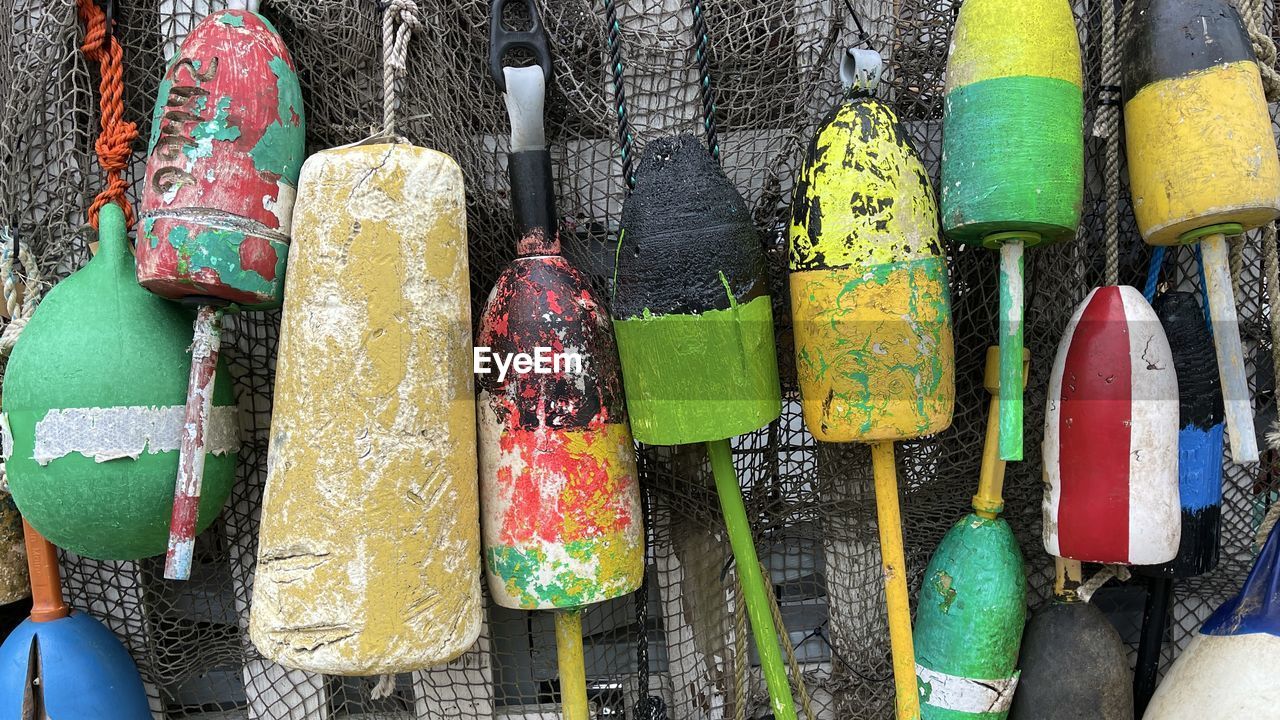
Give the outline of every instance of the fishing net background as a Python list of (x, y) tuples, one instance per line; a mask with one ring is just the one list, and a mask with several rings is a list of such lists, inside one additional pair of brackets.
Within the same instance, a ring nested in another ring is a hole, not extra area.
[[(846, 4), (832, 0), (708, 1), (705, 12), (724, 166), (750, 206), (771, 262), (784, 407), (780, 421), (735, 441), (736, 458), (757, 542), (811, 698), (806, 713), (825, 718), (890, 718), (892, 687), (869, 457), (866, 447), (817, 444), (802, 428), (791, 350), (785, 278), (785, 227), (793, 178), (813, 129), (841, 96), (835, 65), (843, 48), (862, 42)], [(261, 500), (279, 315), (252, 312), (235, 318), (224, 342), (246, 428), (238, 481), (223, 516), (199, 538), (191, 582), (164, 582), (160, 558), (131, 563), (63, 557), (69, 600), (104, 620), (133, 651), (159, 718), (552, 718), (558, 698), (551, 614), (491, 608), (478, 646), (447, 667), (398, 676), (391, 696), (374, 700), (375, 679), (316, 676), (270, 664), (253, 651), (246, 630)], [(752, 657), (726, 536), (701, 448), (644, 449), (640, 463), (650, 518), (648, 592), (590, 608), (585, 617), (588, 674), (597, 717), (638, 718), (642, 696), (661, 696), (671, 718), (767, 717), (766, 693)], [(84, 212), (101, 183), (94, 153), (97, 72), (77, 52), (82, 32), (72, 0), (1, 0), (0, 210), (10, 231), (37, 253), (44, 278), (61, 278), (85, 262)], [(501, 99), (487, 75), (488, 3), (481, 0), (419, 0), (424, 27), (411, 42), (400, 129), (413, 142), (453, 154), (466, 172), (474, 312), (514, 249), (505, 165), (508, 125)], [(554, 55), (548, 130), (568, 253), (606, 287), (623, 194), (603, 6), (587, 0), (538, 1)], [(1100, 4), (1075, 4), (1085, 63), (1087, 186), (1082, 227), (1076, 242), (1029, 253), (1026, 339), (1033, 358), (1027, 393), (1027, 461), (1008, 465), (1005, 514), (1023, 544), (1033, 606), (1048, 597), (1051, 562), (1040, 547), (1040, 438), (1046, 382), (1060, 333), (1074, 307), (1102, 278), (1106, 205), (1104, 139), (1092, 132), (1099, 105), (1118, 96), (1101, 86)], [(932, 550), (948, 527), (965, 513), (976, 484), (988, 403), (981, 381), (984, 350), (996, 335), (996, 254), (952, 245), (949, 249), (957, 352), (957, 406), (953, 426), (937, 437), (898, 444), (908, 564), (914, 595)], [(266, 0), (262, 11), (281, 31), (301, 71), (311, 152), (361, 139), (381, 118), (380, 9), (370, 0)], [(895, 107), (937, 182), (944, 65), (958, 3), (945, 0), (866, 0), (852, 4), (872, 46), (885, 55), (887, 79), (878, 92)], [(684, 2), (617, 2), (629, 110), (638, 146), (665, 133), (702, 130), (692, 11)], [(1237, 590), (1251, 564), (1254, 528), (1276, 493), (1274, 452), (1256, 470), (1227, 466), (1221, 565), (1211, 574), (1178, 584), (1165, 661), (1169, 662), (1211, 610)], [(116, 0), (116, 32), (125, 49), (127, 115), (148, 138), (150, 109), (162, 74), (163, 18), (178, 10), (199, 19), (209, 8), (199, 0)], [(1247, 353), (1270, 352), (1258, 239), (1245, 239), (1238, 290)], [(1111, 583), (1095, 596), (1133, 646), (1142, 615), (1143, 585)], [(1141, 287), (1149, 254), (1135, 233), (1121, 176), (1118, 199), (1122, 281)], [(1191, 251), (1181, 251), (1172, 281), (1199, 287)], [(1255, 382), (1255, 402), (1268, 402), (1274, 382)], [(144, 158), (140, 141), (132, 168), (136, 189)]]

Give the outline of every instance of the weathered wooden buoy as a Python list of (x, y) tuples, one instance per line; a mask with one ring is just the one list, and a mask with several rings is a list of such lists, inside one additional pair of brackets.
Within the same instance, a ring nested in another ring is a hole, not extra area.
[(1145, 720), (1187, 720), (1210, 717), (1235, 718), (1272, 718), (1280, 704), (1280, 688), (1275, 681), (1280, 674), (1280, 524), (1271, 532), (1240, 593), (1217, 609), (1204, 624), (1172, 666), (1157, 689), (1144, 716)]
[[(479, 375), (480, 473), (485, 558), (491, 595), (500, 606), (530, 610), (556, 608), (556, 647), (564, 715), (569, 720), (587, 720), (587, 703), (581, 609), (637, 590), (644, 578), (644, 532), (635, 451), (622, 392), (622, 378), (609, 315), (585, 276), (562, 256), (550, 157), (542, 125), (546, 77), (543, 67), (507, 68), (499, 81), (511, 117), (512, 146), (508, 164), (519, 241), (515, 258), (497, 279), (481, 317), (476, 351), (487, 357)], [(500, 38), (493, 51), (501, 57), (504, 49)]]
[(1133, 207), (1139, 229), (1148, 245), (1174, 245), (1200, 241), (1232, 455), (1236, 463), (1255, 462), (1258, 458), (1251, 404), (1228, 265), (1225, 237), (1263, 225), (1280, 215), (1280, 166), (1260, 74), (1249, 38), (1237, 11), (1225, 0), (1139, 0), (1132, 9), (1135, 28), (1124, 49), (1123, 74), (1124, 124)]
[(928, 175), (889, 106), (871, 97), (860, 96), (843, 103), (818, 130), (799, 178), (792, 208), (789, 254), (790, 286), (797, 370), (805, 422), (816, 439), (831, 442), (895, 440), (934, 434), (950, 426), (954, 405), (954, 357), (947, 268), (939, 242), (936, 207)]
[(1171, 350), (1157, 316), (1140, 292), (1128, 285), (1095, 288), (1076, 309), (1059, 344), (1047, 392), (1043, 447), (1045, 484), (1043, 541), (1048, 554), (1077, 560), (1108, 563), (1153, 564), (1171, 561), (1177, 554), (1180, 537), (1180, 515), (1178, 493), (1178, 382)]
[(302, 170), (282, 322), (250, 632), (263, 655), (289, 667), (332, 674), (365, 675), (410, 671), (450, 660), (475, 642), (482, 620), (467, 240), (463, 175), (457, 163), (445, 154), (403, 143), (379, 142), (323, 151), (308, 158)]
[(1003, 508), (1001, 491), (1006, 463), (998, 458), (999, 347), (988, 348), (983, 385), (992, 394), (983, 453), (978, 493), (973, 497), (973, 511), (956, 523), (942, 539), (925, 572), (914, 630), (917, 675), (922, 691), (922, 718), (993, 720), (1006, 717), (1018, 680), (1016, 665), (1026, 617), (1026, 580), (1020, 548), (1009, 525), (1000, 515)]
[(68, 609), (63, 598), (55, 548), (28, 525), (25, 530), (33, 600), (30, 618), (13, 631), (0, 647), (0, 717), (4, 720), (42, 720), (72, 718), (79, 720), (152, 720), (145, 689), (131, 657), (112, 632), (88, 614)]
[(920, 717), (903, 549), (893, 441), (935, 433), (950, 426), (954, 403), (954, 357), (947, 270), (939, 242), (936, 205), (928, 175), (889, 106), (857, 92), (819, 127), (798, 180), (792, 206), (789, 264), (796, 360), (806, 427), (818, 440), (872, 442), (876, 489), (899, 719)]
[(210, 14), (190, 32), (168, 64), (156, 101), (137, 233), (138, 281), (157, 295), (201, 306), (195, 322), (184, 435), (171, 522), (171, 539), (164, 575), (175, 580), (188, 578), (194, 537), (193, 512), (202, 491), (201, 448), (204, 442), (220, 340), (220, 313), (225, 307), (270, 308), (281, 303), (293, 203), (304, 153), (304, 127), (300, 87), (289, 52), (270, 23), (251, 9), (258, 3), (251, 1), (249, 10), (226, 10)]
[(22, 529), (21, 517), (10, 495), (6, 492), (0, 491), (0, 605), (8, 605), (29, 596), (29, 583)]
[(1033, 612), (1024, 634), (1019, 659), (1020, 677), (1008, 718), (1014, 720), (1131, 720), (1134, 716), (1131, 676), (1125, 646), (1119, 634), (1103, 613), (1091, 604), (1080, 600), (1076, 593), (1081, 581), (1080, 562), (1055, 558), (1056, 576), (1053, 599)]
[[(99, 213), (99, 251), (84, 267), (48, 291), (13, 350), (3, 381), (3, 408), (11, 441), (5, 466), (12, 497), (28, 522), (53, 542), (84, 557), (129, 561), (165, 552), (182, 431), (188, 374), (191, 314), (180, 306), (163, 301), (137, 286), (121, 208), (109, 203)], [(238, 443), (237, 411), (225, 369), (220, 366), (204, 457), (208, 485), (201, 499), (197, 529), (203, 529), (217, 516), (231, 488)]]
[(1169, 562), (1159, 565), (1134, 567), (1135, 572), (1148, 576), (1148, 595), (1135, 669), (1135, 709), (1141, 714), (1155, 689), (1170, 607), (1174, 579), (1198, 576), (1213, 569), (1218, 563), (1220, 510), (1222, 494), (1223, 406), (1213, 345), (1203, 310), (1192, 293), (1171, 291), (1156, 298), (1153, 307), (1169, 340), (1179, 385), (1180, 417), (1178, 470), (1181, 513), (1181, 534), (1177, 556)]
[(634, 438), (649, 445), (706, 444), (757, 650), (770, 695), (772, 712), (780, 720), (795, 720), (796, 713), (765, 586), (732, 459), (729, 438), (765, 426), (780, 415), (781, 409), (772, 314), (763, 248), (743, 199), (706, 149), (691, 135), (651, 140), (646, 146), (636, 170), (636, 186), (623, 205), (612, 312)]
[(1024, 0), (1012, 7), (1003, 0), (965, 0), (960, 10), (951, 43), (946, 72), (941, 192), (942, 230), (955, 241), (1000, 250), (1000, 279), (999, 342), (1001, 350), (1000, 458), (1007, 460), (1022, 460), (1022, 393), (1010, 389), (1022, 388), (1023, 304), (1023, 248), (1072, 239), (1079, 223), (1083, 191), (1083, 105), (1080, 48), (1070, 4), (1065, 0)]

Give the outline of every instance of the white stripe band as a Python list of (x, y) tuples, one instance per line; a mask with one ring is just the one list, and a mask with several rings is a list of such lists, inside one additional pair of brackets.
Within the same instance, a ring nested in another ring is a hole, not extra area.
[[(177, 405), (162, 407), (136, 406), (121, 407), (53, 409), (36, 423), (33, 459), (41, 465), (73, 453), (79, 453), (100, 462), (124, 458), (138, 459), (143, 453), (154, 454), (176, 451), (180, 448), (184, 422), (185, 406)], [(206, 452), (218, 455), (236, 451), (240, 445), (237, 406), (212, 407), (206, 434)], [(4, 454), (6, 458), (12, 453), (13, 445), (8, 431), (9, 422), (4, 417), (5, 439)]]
[(921, 684), (922, 702), (935, 707), (963, 713), (984, 713), (1005, 712), (1010, 708), (1019, 676), (1018, 670), (1011, 677), (1002, 679), (974, 679), (951, 675), (926, 668), (916, 663), (916, 674)]

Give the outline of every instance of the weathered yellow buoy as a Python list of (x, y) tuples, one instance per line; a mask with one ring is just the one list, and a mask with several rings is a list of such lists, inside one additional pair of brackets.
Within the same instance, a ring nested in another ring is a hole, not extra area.
[(471, 358), (469, 284), (462, 171), (450, 156), (399, 142), (333, 149), (311, 156), (302, 168), (282, 324), (268, 466), (251, 621), (251, 637), (262, 654), (288, 667), (332, 674), (361, 675), (410, 671), (453, 659), (477, 639), (482, 618), (474, 403)]

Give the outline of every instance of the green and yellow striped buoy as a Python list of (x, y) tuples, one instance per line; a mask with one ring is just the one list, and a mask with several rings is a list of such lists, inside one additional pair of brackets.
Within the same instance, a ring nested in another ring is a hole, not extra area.
[(1070, 5), (1066, 0), (964, 0), (955, 28), (946, 73), (941, 201), (943, 231), (955, 241), (1001, 250), (999, 327), (1001, 355), (1000, 459), (1022, 460), (1022, 392), (1009, 389), (1022, 387), (1023, 248), (1072, 239), (1079, 223), (1083, 191), (1083, 105), (1080, 48)]
[(1001, 492), (1006, 464), (997, 457), (999, 369), (999, 351), (994, 346), (988, 350), (983, 384), (992, 394), (978, 490), (972, 501), (973, 510), (953, 526), (942, 539), (927, 568), (920, 594), (914, 635), (917, 673), (922, 691), (922, 717), (931, 720), (997, 720), (1007, 717), (1018, 678), (1016, 667), (1026, 614), (1026, 578), (1019, 546), (1008, 523), (999, 515), (1003, 509)]
[(890, 107), (857, 90), (819, 128), (796, 184), (790, 230), (789, 278), (798, 377), (806, 426), (818, 441), (872, 443), (875, 487), (895, 683), (897, 720), (920, 718), (893, 442), (938, 432), (950, 426), (954, 403), (954, 357), (947, 266), (940, 247), (936, 205), (928, 175)]

